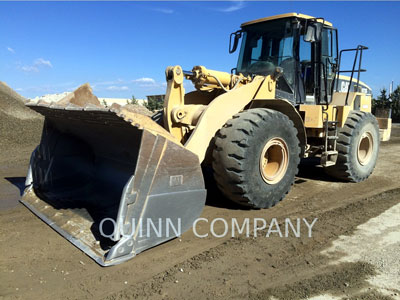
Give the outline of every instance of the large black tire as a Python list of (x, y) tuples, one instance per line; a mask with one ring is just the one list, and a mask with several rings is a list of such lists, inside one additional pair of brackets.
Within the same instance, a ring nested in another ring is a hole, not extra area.
[(351, 111), (348, 117), (343, 128), (339, 131), (337, 144), (338, 156), (337, 163), (333, 166), (325, 168), (325, 172), (331, 176), (341, 180), (353, 182), (359, 182), (368, 178), (374, 169), (378, 156), (380, 140), (378, 123), (375, 117), (370, 113), (359, 111)]
[[(213, 152), (213, 163), (214, 177), (219, 188), (227, 198), (241, 205), (256, 208), (268, 208), (276, 204), (283, 199), (293, 185), (300, 158), (300, 147), (296, 129), (293, 123), (286, 115), (273, 110), (261, 108), (247, 110), (237, 114), (218, 131), (215, 137), (215, 146)], [(281, 164), (277, 163), (282, 157), (286, 157)], [(269, 168), (275, 166), (275, 169)]]

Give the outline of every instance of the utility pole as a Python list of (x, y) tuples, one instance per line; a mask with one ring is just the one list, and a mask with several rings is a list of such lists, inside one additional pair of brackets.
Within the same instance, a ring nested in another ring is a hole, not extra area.
[(388, 97), (391, 102), (391, 99), (392, 101), (391, 96), (393, 92), (393, 84), (394, 82), (393, 79), (389, 85), (389, 95), (388, 96), (390, 97)]

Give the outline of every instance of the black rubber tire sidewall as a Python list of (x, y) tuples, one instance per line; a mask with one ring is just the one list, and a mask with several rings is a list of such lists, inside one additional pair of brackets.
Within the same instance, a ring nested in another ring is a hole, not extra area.
[[(349, 168), (352, 175), (353, 173), (354, 181), (360, 181), (366, 179), (372, 172), (375, 167), (377, 161), (379, 150), (380, 137), (379, 136), (379, 130), (375, 123), (371, 122), (370, 117), (362, 118), (362, 122), (358, 123), (358, 125), (353, 132), (351, 139), (352, 140), (349, 146)], [(372, 155), (369, 161), (366, 165), (361, 165), (358, 159), (358, 154), (357, 156), (359, 142), (362, 136), (367, 130), (371, 133), (373, 141), (373, 150)]]
[[(280, 126), (283, 125), (289, 125), (287, 121), (279, 126), (271, 126), (257, 128), (254, 133), (254, 138), (249, 139), (249, 148), (247, 149), (248, 161), (246, 162), (245, 175), (252, 184), (249, 185), (249, 191), (252, 195), (252, 201), (255, 206), (260, 208), (271, 207), (281, 200), (290, 188), (297, 172), (297, 168), (299, 152), (298, 148), (299, 148), (297, 137), (293, 126)], [(282, 179), (277, 183), (272, 185), (265, 182), (261, 174), (260, 165), (260, 160), (263, 149), (266, 143), (273, 138), (281, 138), (287, 145), (289, 161), (286, 173)]]
[[(339, 130), (339, 138), (337, 142), (338, 158), (336, 163), (334, 166), (325, 168), (326, 173), (331, 176), (341, 180), (353, 182), (360, 182), (368, 178), (374, 169), (377, 161), (380, 145), (379, 127), (376, 118), (371, 113), (359, 111), (352, 111), (349, 115), (344, 126)], [(366, 131), (370, 131), (373, 141), (373, 153), (368, 163), (364, 165), (360, 164), (357, 154), (360, 139)]]
[[(284, 198), (290, 189), (294, 181), (295, 176), (298, 170), (300, 150), (299, 141), (297, 137), (297, 132), (291, 120), (285, 115), (279, 112), (267, 109), (258, 108), (249, 110), (238, 114), (233, 118), (222, 131), (224, 138), (216, 136), (216, 146), (220, 148), (213, 153), (213, 168), (216, 174), (215, 177), (218, 185), (227, 198), (242, 205), (250, 206), (256, 208), (267, 208), (273, 206)], [(288, 165), (286, 173), (278, 183), (274, 184), (269, 184), (263, 179), (260, 169), (260, 158), (265, 145), (271, 138), (280, 138), (286, 143), (288, 152)], [(235, 155), (243, 158), (236, 165), (237, 170), (232, 167), (232, 160)], [(239, 149), (237, 144), (232, 142), (239, 140), (247, 146)], [(241, 132), (242, 127), (246, 129), (247, 135)]]

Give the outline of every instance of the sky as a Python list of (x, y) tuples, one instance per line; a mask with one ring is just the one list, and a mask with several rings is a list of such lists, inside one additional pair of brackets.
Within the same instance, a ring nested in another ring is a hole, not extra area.
[[(240, 28), (241, 23), (255, 19), (290, 12), (296, 12), (324, 18), (332, 23), (339, 31), (339, 49), (352, 48), (360, 44), (370, 47), (363, 55), (363, 67), (368, 70), (360, 78), (371, 87), (375, 96), (393, 80), (395, 86), (400, 84), (400, 34), (398, 20), (400, 13), (400, 2), (350, 2), (312, 1), (308, 2), (260, 1), (215, 1), (133, 2), (94, 2), (0, 2), (0, 79), (27, 98), (73, 90), (84, 83), (89, 82), (98, 97), (129, 98), (133, 95), (137, 98), (143, 98), (147, 95), (166, 93), (165, 67), (180, 64), (184, 70), (191, 70), (194, 65), (203, 65), (210, 69), (229, 72), (237, 63), (238, 51), (232, 54), (228, 53), (229, 34)], [(191, 82), (185, 82), (186, 90), (192, 90)]]

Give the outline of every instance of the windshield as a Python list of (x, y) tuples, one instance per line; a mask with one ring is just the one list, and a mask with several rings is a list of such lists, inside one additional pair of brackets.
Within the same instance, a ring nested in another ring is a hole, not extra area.
[(246, 75), (250, 74), (267, 75), (271, 75), (277, 66), (281, 67), (286, 80), (291, 86), (294, 81), (295, 60), (293, 56), (293, 31), (290, 19), (282, 19), (256, 24), (243, 28), (244, 33), (237, 69), (238, 73)]

